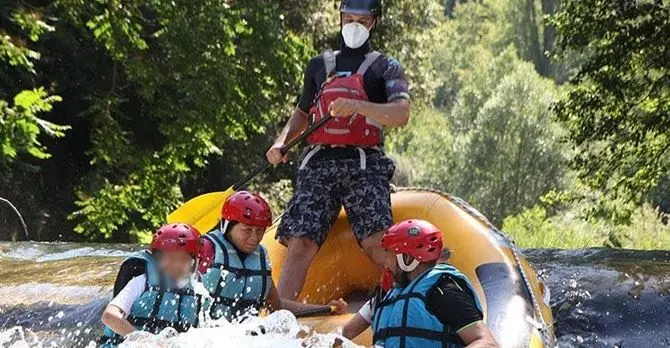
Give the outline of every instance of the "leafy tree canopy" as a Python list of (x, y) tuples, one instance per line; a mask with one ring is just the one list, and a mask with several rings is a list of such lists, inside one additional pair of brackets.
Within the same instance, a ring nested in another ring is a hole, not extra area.
[(6, 31), (0, 30), (0, 89), (0, 171), (7, 171), (10, 164), (21, 159), (22, 155), (40, 159), (50, 158), (49, 152), (39, 139), (40, 134), (44, 134), (54, 137), (63, 137), (68, 127), (49, 122), (40, 115), (52, 111), (53, 104), (62, 100), (59, 96), (50, 94), (44, 87), (37, 86), (34, 79), (36, 72), (35, 63), (40, 57), (40, 53), (30, 48), (45, 33), (54, 29), (41, 19), (39, 15), (20, 6), (0, 5), (0, 22), (5, 22), (9, 24)]
[(578, 153), (573, 163), (583, 180), (591, 186), (615, 194), (620, 194), (638, 200), (666, 174), (670, 165), (670, 1), (603, 1), (587, 0), (583, 1), (564, 1), (554, 21), (560, 33), (557, 45), (561, 52), (578, 51), (585, 56), (583, 65), (571, 81), (573, 86), (566, 96), (554, 106), (557, 118), (569, 129), (569, 139)]

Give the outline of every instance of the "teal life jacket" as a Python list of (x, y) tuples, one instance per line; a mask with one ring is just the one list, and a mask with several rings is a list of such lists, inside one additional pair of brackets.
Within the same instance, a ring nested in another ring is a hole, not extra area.
[(374, 342), (376, 346), (388, 348), (413, 348), (436, 347), (459, 348), (464, 346), (455, 329), (444, 325), (433, 314), (428, 311), (425, 300), (428, 294), (437, 286), (444, 276), (450, 276), (465, 282), (474, 296), (477, 308), (481, 311), (481, 307), (471, 283), (465, 276), (453, 267), (446, 264), (439, 264), (423, 273), (403, 288), (396, 287), (392, 289), (376, 307), (373, 323)]
[(201, 279), (214, 302), (206, 304), (210, 307), (210, 315), (212, 319), (224, 318), (229, 321), (242, 318), (243, 315), (260, 310), (264, 305), (272, 283), (271, 268), (266, 249), (260, 244), (254, 252), (245, 256), (241, 257), (234, 245), (227, 240), (218, 229), (203, 236), (215, 245), (215, 255), (213, 261)]
[[(150, 332), (156, 334), (166, 328), (171, 327), (180, 333), (198, 325), (198, 318), (202, 302), (200, 295), (195, 294), (192, 284), (179, 288), (158, 270), (156, 262), (150, 251), (146, 250), (130, 257), (125, 262), (134, 259), (139, 259), (145, 262), (145, 269), (146, 283), (144, 293), (136, 300), (126, 318), (129, 322), (139, 330)], [(124, 338), (113, 331), (110, 327), (105, 327), (103, 335), (99, 342), (101, 348), (108, 348), (115, 347), (122, 342)]]

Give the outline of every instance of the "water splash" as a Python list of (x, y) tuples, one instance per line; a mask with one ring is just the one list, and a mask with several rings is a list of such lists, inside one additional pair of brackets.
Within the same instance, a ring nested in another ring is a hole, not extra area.
[[(317, 334), (306, 326), (299, 323), (292, 313), (283, 310), (275, 312), (264, 318), (252, 317), (239, 324), (231, 324), (225, 320), (211, 321), (208, 328), (192, 329), (185, 333), (179, 334), (171, 328), (164, 330), (156, 336), (146, 332), (137, 332), (130, 334), (119, 348), (208, 348), (221, 347), (225, 341), (225, 347), (264, 348), (303, 348), (307, 347), (314, 348), (340, 347), (345, 348), (353, 348), (360, 347), (335, 332), (326, 334)], [(62, 347), (57, 343), (53, 342), (47, 343), (42, 341), (30, 330), (18, 326), (0, 332), (0, 347), (13, 348), (35, 348)], [(86, 344), (81, 345), (89, 348), (94, 348), (98, 346), (94, 341), (90, 341)], [(63, 335), (71, 335), (75, 332), (62, 332)]]
[(37, 336), (30, 330), (25, 329), (19, 326), (17, 326), (6, 330), (0, 331), (0, 347), (15, 348), (25, 348), (40, 347), (41, 343)]
[(321, 334), (314, 333), (306, 326), (300, 324), (292, 313), (283, 310), (275, 312), (264, 318), (252, 317), (239, 324), (232, 324), (224, 320), (220, 320), (213, 323), (212, 327), (199, 329), (194, 329), (182, 334), (177, 334), (172, 330), (164, 330), (160, 335), (152, 335), (140, 334), (136, 337), (130, 337), (119, 347), (124, 348), (164, 347), (171, 348), (208, 348), (221, 347), (224, 341), (226, 347), (263, 348), (286, 347), (304, 348), (308, 347), (319, 348), (334, 347), (353, 348), (359, 346), (346, 339), (337, 333)]

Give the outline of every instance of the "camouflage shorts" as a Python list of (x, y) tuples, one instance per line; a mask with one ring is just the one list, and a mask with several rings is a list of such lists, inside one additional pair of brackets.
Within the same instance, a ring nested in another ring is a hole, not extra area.
[(366, 169), (361, 169), (360, 159), (334, 159), (311, 161), (298, 172), (295, 194), (289, 202), (278, 231), (277, 238), (284, 242), (293, 237), (309, 238), (320, 246), (325, 242), (329, 230), (337, 217), (343, 205), (356, 238), (360, 241), (377, 232), (385, 230), (393, 224), (390, 197), (390, 180), (395, 170), (394, 162), (380, 153), (367, 154)]

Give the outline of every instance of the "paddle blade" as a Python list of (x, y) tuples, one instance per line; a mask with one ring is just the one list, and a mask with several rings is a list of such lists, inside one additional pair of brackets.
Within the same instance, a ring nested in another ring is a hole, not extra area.
[(215, 226), (219, 220), (222, 206), (226, 199), (236, 192), (232, 187), (222, 192), (216, 192), (204, 194), (191, 199), (185, 203), (172, 213), (167, 216), (167, 223), (175, 223), (179, 222), (189, 224), (195, 227), (202, 233), (207, 233)]

